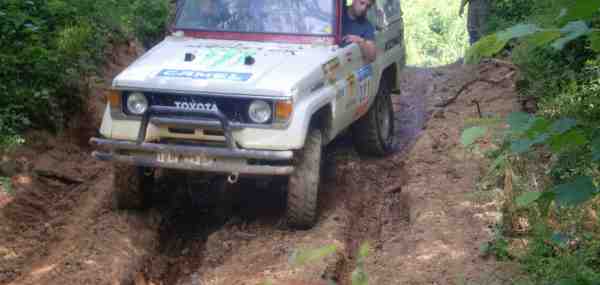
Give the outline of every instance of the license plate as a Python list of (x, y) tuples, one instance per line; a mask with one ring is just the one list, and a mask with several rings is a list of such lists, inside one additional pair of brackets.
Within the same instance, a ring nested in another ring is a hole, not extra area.
[(184, 155), (169, 153), (157, 153), (156, 160), (161, 163), (176, 164), (187, 164), (198, 165), (202, 166), (209, 165), (213, 163), (213, 158), (203, 154), (197, 155)]

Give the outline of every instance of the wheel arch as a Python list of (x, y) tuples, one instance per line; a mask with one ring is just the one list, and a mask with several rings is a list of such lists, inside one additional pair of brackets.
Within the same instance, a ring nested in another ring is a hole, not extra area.
[(314, 112), (311, 117), (309, 125), (309, 128), (317, 128), (321, 130), (323, 137), (323, 143), (325, 144), (333, 140), (333, 108), (331, 103), (327, 103)]
[(387, 88), (392, 92), (397, 90), (400, 88), (399, 75), (398, 71), (399, 71), (398, 65), (397, 63), (393, 63), (384, 68), (383, 72), (382, 70), (382, 75), (380, 80), (380, 84), (387, 84)]

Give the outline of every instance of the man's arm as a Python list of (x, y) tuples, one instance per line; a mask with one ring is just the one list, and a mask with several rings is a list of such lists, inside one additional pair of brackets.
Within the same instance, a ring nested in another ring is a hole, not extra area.
[(377, 49), (375, 43), (371, 40), (365, 39), (359, 36), (355, 35), (348, 35), (344, 37), (344, 41), (350, 43), (356, 43), (360, 47), (364, 60), (369, 63), (373, 62), (376, 59), (377, 55)]

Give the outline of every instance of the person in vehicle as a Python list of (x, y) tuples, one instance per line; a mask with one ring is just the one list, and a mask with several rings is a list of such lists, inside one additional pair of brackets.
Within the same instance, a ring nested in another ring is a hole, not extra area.
[(375, 27), (367, 20), (367, 12), (374, 3), (375, 0), (353, 0), (351, 5), (347, 7), (343, 13), (342, 20), (342, 26), (343, 46), (345, 46), (354, 43), (358, 44), (361, 50), (364, 59), (369, 63), (375, 61), (377, 54), (377, 49), (375, 43)]
[(185, 1), (186, 8), (185, 11), (194, 11), (190, 13), (184, 13), (180, 22), (187, 26), (200, 29), (206, 29), (223, 28), (224, 24), (230, 17), (221, 0), (192, 0), (190, 1)]

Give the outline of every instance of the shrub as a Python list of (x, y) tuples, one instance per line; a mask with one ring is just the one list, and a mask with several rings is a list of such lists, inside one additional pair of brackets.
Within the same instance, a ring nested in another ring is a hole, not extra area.
[(60, 130), (65, 124), (69, 114), (80, 109), (83, 97), (83, 79), (98, 71), (104, 60), (104, 52), (107, 46), (136, 36), (143, 42), (151, 44), (161, 35), (167, 21), (169, 0), (156, 0), (148, 1), (138, 0), (128, 1), (106, 0), (100, 1), (88, 0), (5, 0), (0, 3), (0, 46), (4, 47), (0, 51), (0, 79), (0, 143), (30, 127)]
[[(466, 29), (466, 18), (458, 16), (459, 7), (460, 1), (449, 0), (439, 1), (432, 1), (409, 0), (405, 1), (401, 1), (404, 14), (405, 28), (405, 40), (407, 47), (408, 65), (432, 66), (443, 65), (453, 63), (462, 57), (468, 45), (468, 35)], [(450, 7), (450, 9), (445, 8), (441, 9), (438, 7)]]

